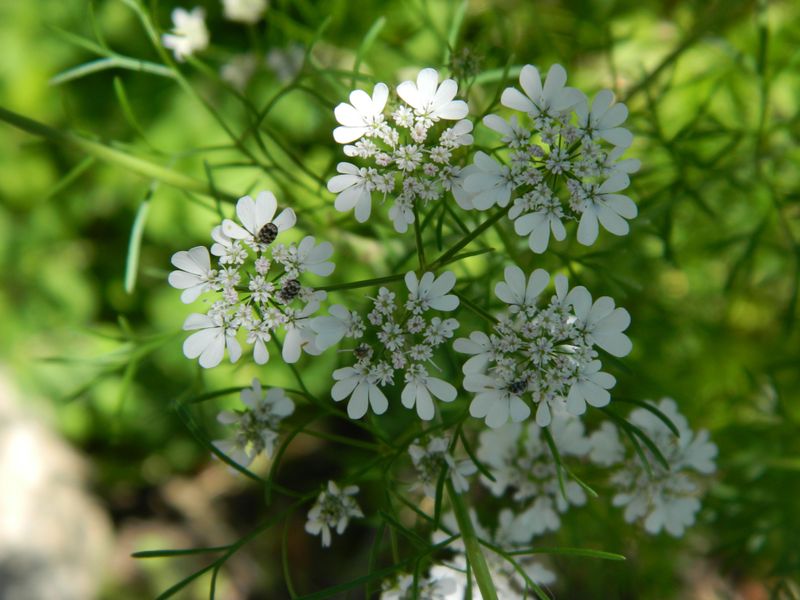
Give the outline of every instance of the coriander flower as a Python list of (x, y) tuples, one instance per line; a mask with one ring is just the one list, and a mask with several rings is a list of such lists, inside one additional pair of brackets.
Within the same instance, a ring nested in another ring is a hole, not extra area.
[(554, 116), (575, 106), (581, 99), (580, 92), (574, 88), (565, 87), (567, 76), (566, 72), (561, 65), (553, 64), (548, 73), (543, 87), (541, 77), (537, 68), (531, 65), (525, 65), (520, 72), (519, 81), (524, 93), (514, 88), (506, 88), (501, 97), (501, 102), (504, 106), (527, 113), (533, 118), (541, 114), (549, 116)]
[(420, 313), (430, 309), (442, 311), (451, 311), (458, 307), (459, 301), (457, 296), (449, 294), (455, 284), (455, 276), (452, 272), (448, 271), (436, 278), (432, 272), (426, 272), (419, 280), (413, 270), (405, 275), (405, 280), (409, 293), (409, 299), (406, 305), (413, 313)]
[[(451, 193), (459, 204), (470, 204), (462, 183), (466, 176), (461, 167), (467, 148), (473, 141), (471, 121), (464, 119), (468, 108), (464, 101), (454, 99), (457, 89), (455, 81), (448, 79), (439, 84), (437, 71), (424, 68), (415, 83), (408, 81), (397, 86), (399, 104), (392, 110), (386, 107), (390, 89), (383, 83), (376, 84), (371, 96), (364, 90), (355, 90), (349, 96), (350, 103), (339, 103), (334, 112), (339, 125), (333, 132), (335, 141), (344, 145), (343, 152), (354, 162), (340, 162), (337, 167), (337, 174), (329, 179), (327, 189), (336, 195), (334, 207), (341, 212), (354, 210), (357, 222), (366, 222), (371, 214), (373, 192), (389, 202), (389, 216), (397, 233), (405, 233), (416, 220), (418, 212), (433, 202), (446, 201)], [(450, 127), (440, 121), (456, 120)]]
[(633, 136), (621, 126), (627, 116), (627, 110), (623, 104), (612, 104), (613, 94), (607, 90), (599, 91), (590, 108), (587, 97), (576, 89), (565, 87), (566, 73), (560, 65), (553, 65), (543, 86), (537, 69), (527, 64), (519, 75), (522, 91), (508, 87), (501, 96), (502, 105), (523, 112), (507, 120), (498, 115), (487, 115), (483, 120), (484, 125), (499, 134), (504, 146), (493, 151), (493, 157), (476, 152), (474, 170), (464, 181), (464, 188), (470, 195), (471, 208), (484, 211), (494, 206), (506, 207), (514, 200), (507, 213), (518, 235), (527, 237), (530, 249), (537, 254), (545, 252), (553, 239), (558, 242), (565, 241), (570, 223), (577, 223), (577, 240), (584, 245), (592, 245), (598, 238), (599, 224), (615, 235), (626, 235), (629, 230), (628, 220), (637, 216), (636, 206), (631, 199), (618, 193), (629, 185), (628, 176), (639, 168), (639, 160), (622, 158)]
[(383, 113), (389, 94), (389, 90), (385, 83), (377, 83), (373, 89), (372, 96), (368, 95), (365, 91), (359, 89), (350, 93), (350, 103), (340, 103), (334, 110), (335, 117), (340, 126), (334, 129), (333, 135), (336, 142), (342, 144), (348, 144), (356, 141), (368, 133), (377, 133), (384, 121)]
[(171, 14), (173, 25), (172, 33), (162, 35), (162, 44), (167, 48), (172, 50), (175, 58), (178, 62), (183, 62), (185, 58), (207, 48), (209, 41), (209, 34), (205, 24), (205, 13), (203, 8), (195, 6), (190, 13), (182, 8), (175, 8)]
[(332, 481), (328, 481), (327, 489), (320, 493), (316, 502), (309, 512), (305, 528), (306, 532), (312, 535), (321, 535), (323, 548), (331, 545), (331, 529), (335, 529), (337, 534), (343, 534), (351, 518), (360, 518), (364, 516), (361, 510), (353, 497), (360, 489), (356, 486), (348, 486), (341, 489)]
[(284, 389), (272, 388), (264, 392), (258, 379), (254, 377), (251, 387), (241, 390), (240, 397), (246, 408), (242, 411), (223, 411), (218, 414), (218, 421), (223, 424), (235, 426), (237, 430), (233, 440), (219, 440), (212, 442), (216, 448), (244, 467), (248, 467), (258, 455), (263, 453), (269, 458), (273, 451), (281, 421), (294, 412), (294, 402), (286, 396)]
[(231, 325), (230, 321), (220, 314), (209, 315), (194, 313), (188, 316), (183, 326), (183, 330), (196, 331), (186, 339), (183, 345), (183, 353), (190, 359), (199, 358), (199, 364), (206, 369), (219, 365), (227, 348), (231, 362), (236, 362), (241, 355), (241, 347), (235, 336), (235, 330)]
[(187, 304), (194, 302), (203, 292), (218, 289), (217, 276), (217, 271), (211, 268), (210, 258), (208, 249), (202, 246), (198, 246), (186, 251), (180, 251), (173, 254), (170, 262), (180, 270), (171, 272), (168, 279), (170, 286), (184, 290), (181, 296), (181, 301)]
[(435, 350), (453, 336), (460, 323), (454, 318), (444, 318), (434, 314), (452, 311), (458, 306), (458, 297), (449, 293), (455, 284), (455, 277), (452, 272), (446, 272), (437, 277), (429, 271), (418, 278), (413, 270), (404, 277), (408, 297), (403, 303), (397, 302), (397, 294), (384, 287), (380, 289), (367, 316), (368, 326), (360, 315), (340, 305), (331, 306), (330, 316), (313, 318), (310, 322), (316, 347), (321, 350), (346, 340), (359, 340), (355, 347), (339, 350), (353, 354), (354, 365), (335, 370), (333, 375), (335, 382), (331, 392), (332, 399), (337, 402), (348, 399), (348, 417), (355, 419), (362, 418), (370, 407), (375, 414), (381, 414), (388, 409), (388, 401), (382, 389), (399, 382), (401, 376), (404, 386), (401, 395), (401, 404), (408, 409), (414, 409), (422, 420), (431, 420), (435, 414), (434, 398), (443, 402), (453, 402), (458, 393), (453, 385), (430, 374), (429, 368), (439, 369), (435, 362)]
[(590, 109), (586, 102), (580, 102), (575, 107), (579, 126), (586, 136), (592, 139), (601, 138), (616, 146), (625, 148), (630, 146), (633, 137), (629, 130), (619, 126), (627, 119), (628, 111), (625, 104), (619, 103), (612, 105), (614, 94), (609, 90), (602, 90), (595, 96)]
[(357, 222), (363, 223), (369, 218), (371, 211), (371, 192), (375, 187), (370, 170), (365, 168), (359, 168), (350, 163), (341, 162), (336, 166), (339, 174), (330, 179), (327, 185), (329, 191), (337, 194), (335, 205), (336, 210), (344, 212), (354, 209)]
[[(717, 448), (709, 439), (708, 431), (702, 430), (695, 434), (689, 427), (685, 417), (679, 413), (675, 401), (665, 397), (656, 406), (676, 426), (680, 435), (676, 437), (659, 417), (642, 407), (631, 412), (630, 421), (647, 435), (670, 465), (668, 470), (655, 458), (645, 445), (640, 448), (650, 464), (650, 471), (644, 468), (637, 455), (623, 460), (609, 481), (618, 491), (612, 500), (614, 506), (625, 507), (624, 518), (630, 523), (642, 520), (646, 531), (654, 535), (664, 530), (674, 537), (682, 536), (686, 528), (692, 525), (700, 508), (700, 476), (714, 473)], [(609, 463), (609, 458), (619, 458), (624, 454), (614, 425), (606, 425), (593, 435), (593, 457)]]
[(377, 379), (373, 371), (363, 366), (358, 365), (354, 367), (347, 367), (335, 370), (332, 375), (336, 382), (331, 391), (331, 395), (334, 401), (340, 401), (349, 397), (347, 408), (348, 416), (352, 419), (359, 419), (366, 414), (368, 407), (377, 415), (383, 414), (388, 409), (388, 400), (377, 384)]
[(277, 208), (277, 202), (273, 192), (265, 191), (258, 194), (254, 201), (249, 195), (240, 198), (236, 206), (236, 212), (241, 225), (229, 219), (225, 219), (222, 224), (222, 232), (227, 236), (233, 239), (243, 240), (255, 250), (262, 250), (276, 239), (278, 234), (293, 227), (296, 221), (295, 212), (290, 208), (283, 209), (277, 217), (273, 219)]
[(263, 17), (268, 5), (268, 0), (222, 0), (223, 4), (223, 11), (225, 18), (231, 21), (252, 25), (258, 22)]
[(463, 100), (453, 100), (458, 91), (458, 86), (454, 79), (446, 79), (439, 84), (439, 73), (433, 68), (424, 68), (418, 75), (416, 82), (406, 81), (398, 85), (397, 92), (402, 99), (413, 108), (416, 116), (436, 121), (440, 119), (455, 120), (463, 119), (468, 114), (468, 106)]
[(609, 232), (618, 236), (626, 235), (629, 231), (629, 226), (627, 220), (635, 218), (638, 213), (635, 203), (627, 196), (616, 193), (628, 187), (630, 179), (623, 173), (616, 173), (599, 186), (576, 187), (573, 196), (577, 203), (581, 203), (582, 212), (578, 229), (577, 239), (582, 245), (591, 246), (598, 237), (598, 222)]
[(484, 419), (488, 427), (499, 428), (510, 420), (515, 422), (525, 420), (535, 406), (535, 422), (542, 427), (549, 426), (554, 412), (564, 410), (574, 415), (584, 414), (587, 404), (599, 407), (608, 404), (615, 379), (603, 371), (595, 346), (621, 358), (631, 351), (631, 342), (623, 332), (631, 321), (626, 309), (615, 307), (612, 298), (602, 297), (593, 303), (588, 290), (581, 285), (569, 291), (566, 277), (555, 277), (555, 294), (545, 303), (542, 293), (549, 283), (550, 276), (538, 268), (527, 279), (521, 269), (512, 265), (505, 270), (505, 281), (497, 283), (495, 295), (509, 307), (500, 314), (491, 334), (478, 331), (455, 341), (454, 350), (471, 356), (462, 367), (465, 389), (475, 394), (470, 405), (471, 416)]
[[(240, 224), (228, 218), (211, 230), (211, 253), (201, 246), (173, 255), (173, 264), (181, 270), (170, 273), (169, 280), (173, 286), (183, 290), (182, 298), (184, 302), (194, 301), (200, 294), (213, 294), (207, 314), (191, 314), (183, 328), (198, 331), (186, 339), (183, 353), (190, 358), (199, 358), (201, 366), (207, 368), (219, 365), (227, 347), (232, 361), (237, 361), (242, 351), (237, 338), (241, 332), (247, 345), (253, 345), (253, 356), (256, 364), (264, 364), (270, 359), (267, 345), (280, 331), (284, 332), (282, 356), (285, 362), (293, 363), (300, 359), (301, 352), (318, 355), (321, 350), (314, 345), (316, 334), (310, 327), (311, 320), (326, 296), (325, 291), (316, 291), (300, 282), (304, 273), (310, 272), (320, 276), (330, 275), (335, 266), (329, 259), (334, 249), (329, 242), (318, 243), (314, 237), (306, 236), (298, 243), (287, 244), (277, 241), (281, 233), (294, 225), (295, 215), (291, 209), (284, 209), (276, 218), (277, 202), (272, 192), (262, 192), (254, 199), (246, 195), (237, 202), (236, 211)], [(217, 263), (212, 269), (210, 254), (217, 258)]]
[(422, 487), (427, 497), (435, 497), (438, 480), (443, 469), (449, 474), (454, 488), (459, 494), (469, 490), (469, 483), (466, 478), (477, 472), (477, 467), (469, 458), (457, 462), (450, 453), (448, 440), (443, 437), (434, 437), (424, 446), (413, 444), (409, 446), (408, 451), (420, 480), (414, 487)]

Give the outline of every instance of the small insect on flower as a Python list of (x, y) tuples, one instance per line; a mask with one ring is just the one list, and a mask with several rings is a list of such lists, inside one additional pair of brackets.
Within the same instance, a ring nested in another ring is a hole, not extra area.
[(279, 232), (277, 225), (271, 222), (265, 224), (258, 232), (256, 238), (257, 241), (262, 244), (267, 245), (271, 244), (276, 238)]
[(302, 287), (299, 281), (295, 279), (291, 279), (286, 281), (278, 294), (279, 300), (284, 303), (287, 303), (296, 298), (301, 291)]

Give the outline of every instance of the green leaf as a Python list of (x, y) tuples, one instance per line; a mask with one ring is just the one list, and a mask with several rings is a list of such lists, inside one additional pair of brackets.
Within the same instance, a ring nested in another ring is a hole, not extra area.
[(575, 556), (617, 561), (622, 561), (627, 560), (625, 556), (620, 554), (609, 552), (589, 549), (566, 547), (531, 547), (531, 548), (509, 551), (508, 554), (513, 556), (535, 554), (543, 554), (560, 555)]
[(170, 549), (158, 550), (138, 551), (131, 554), (132, 558), (142, 559), (153, 558), (163, 558), (221, 552), (227, 551), (230, 546), (216, 546), (209, 547), (182, 549)]
[(134, 293), (144, 230), (152, 196), (158, 186), (157, 182), (153, 182), (138, 209), (132, 227), (128, 247), (125, 270), (124, 285), (125, 291), (129, 294)]

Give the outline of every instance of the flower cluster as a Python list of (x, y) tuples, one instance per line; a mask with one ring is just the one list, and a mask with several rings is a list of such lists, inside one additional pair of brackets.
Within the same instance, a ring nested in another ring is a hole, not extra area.
[(231, 21), (252, 25), (261, 20), (268, 6), (268, 0), (222, 0), (223, 6), (223, 11), (225, 18)]
[(351, 518), (360, 518), (364, 516), (360, 508), (353, 497), (360, 489), (356, 486), (348, 486), (341, 489), (333, 481), (329, 481), (326, 489), (319, 494), (316, 502), (310, 510), (305, 527), (306, 532), (315, 535), (322, 534), (322, 545), (326, 547), (331, 545), (331, 529), (335, 529), (340, 536), (345, 530)]
[[(499, 429), (483, 431), (479, 437), (478, 459), (490, 469), (495, 481), (481, 475), (480, 482), (499, 498), (508, 490), (513, 490), (512, 499), (522, 507), (521, 511), (512, 518), (507, 529), (508, 541), (519, 544), (528, 544), (532, 537), (550, 531), (557, 531), (561, 523), (559, 513), (563, 513), (572, 505), (582, 506), (586, 501), (586, 495), (582, 487), (575, 481), (564, 478), (562, 490), (557, 464), (542, 428), (533, 423), (524, 426), (519, 423), (510, 423)], [(580, 420), (569, 414), (560, 412), (555, 414), (548, 429), (560, 457), (585, 457), (592, 447)]]
[(294, 412), (294, 402), (286, 396), (284, 389), (274, 388), (264, 391), (259, 380), (254, 377), (251, 387), (243, 389), (239, 395), (246, 409), (239, 411), (223, 411), (218, 414), (218, 421), (223, 424), (235, 426), (236, 430), (233, 440), (218, 440), (213, 442), (215, 447), (237, 463), (246, 467), (262, 452), (268, 457), (272, 454), (277, 437), (278, 439), (280, 422)]
[[(419, 204), (440, 200), (449, 190), (460, 198), (463, 172), (452, 160), (460, 148), (472, 144), (472, 122), (465, 118), (469, 109), (464, 101), (454, 99), (459, 88), (454, 80), (446, 79), (440, 83), (438, 71), (427, 67), (419, 73), (416, 82), (406, 81), (397, 86), (398, 103), (392, 110), (388, 110), (389, 88), (383, 83), (376, 84), (371, 96), (361, 89), (350, 93), (350, 103), (340, 103), (335, 110), (335, 116), (340, 125), (334, 131), (334, 140), (344, 145), (345, 155), (361, 161), (361, 166), (348, 162), (340, 162), (337, 168), (339, 174), (331, 178), (328, 184), (329, 191), (337, 194), (334, 207), (340, 211), (355, 210), (356, 221), (365, 222), (371, 214), (373, 192), (394, 199), (389, 215), (397, 232), (404, 233), (415, 220)], [(457, 121), (454, 125), (447, 127), (440, 125), (440, 121)]]
[(466, 477), (473, 475), (477, 470), (476, 466), (471, 460), (467, 459), (456, 461), (450, 452), (448, 440), (443, 437), (434, 437), (424, 446), (412, 443), (408, 450), (418, 475), (418, 485), (422, 486), (425, 494), (429, 497), (435, 497), (438, 480), (444, 470), (448, 472), (455, 491), (461, 493), (468, 491), (469, 483)]
[[(637, 208), (630, 198), (619, 193), (629, 185), (629, 174), (639, 169), (639, 160), (618, 160), (632, 141), (631, 133), (621, 126), (627, 116), (625, 104), (613, 103), (613, 94), (608, 90), (599, 91), (590, 105), (583, 93), (566, 85), (566, 71), (559, 65), (551, 66), (543, 86), (539, 71), (527, 64), (520, 73), (519, 81), (523, 91), (510, 87), (504, 90), (500, 101), (504, 106), (524, 113), (522, 120), (513, 115), (508, 122), (496, 114), (484, 117), (484, 124), (499, 134), (507, 148), (507, 165), (482, 152), (476, 152), (473, 169), (462, 183), (470, 205), (477, 210), (486, 210), (494, 206), (507, 207), (517, 233), (528, 238), (530, 249), (539, 254), (547, 249), (551, 233), (559, 242), (566, 238), (565, 221), (578, 221), (577, 240), (584, 245), (592, 245), (598, 237), (598, 223), (614, 235), (626, 235), (630, 229), (627, 220), (636, 217)], [(514, 203), (508, 207), (513, 195)]]
[(638, 457), (626, 455), (625, 448), (620, 441), (617, 427), (607, 422), (591, 436), (591, 457), (594, 462), (606, 467), (617, 466), (610, 480), (613, 487), (618, 490), (612, 501), (615, 506), (625, 507), (624, 518), (629, 523), (642, 519), (647, 533), (656, 534), (663, 529), (675, 537), (682, 536), (686, 528), (694, 523), (696, 513), (700, 508), (698, 474), (708, 475), (714, 472), (717, 447), (709, 439), (708, 431), (702, 430), (695, 434), (690, 428), (685, 417), (679, 413), (675, 401), (664, 397), (657, 406), (660, 411), (678, 430), (680, 436), (675, 436), (662, 419), (651, 411), (641, 408), (632, 411), (629, 420), (651, 439), (669, 465), (669, 469), (656, 459), (646, 445), (641, 448), (650, 465), (649, 473)]
[(206, 314), (194, 313), (186, 319), (183, 329), (197, 331), (186, 339), (183, 349), (187, 358), (199, 358), (200, 365), (207, 368), (220, 364), (226, 348), (233, 363), (242, 355), (237, 335), (240, 330), (246, 331), (246, 343), (252, 345), (255, 362), (262, 365), (268, 361), (269, 355), (266, 345), (280, 328), (285, 332), (282, 355), (286, 362), (292, 363), (298, 360), (303, 349), (310, 354), (318, 354), (309, 325), (310, 318), (318, 309), (326, 294), (301, 284), (300, 278), (306, 271), (325, 277), (333, 271), (334, 264), (328, 261), (334, 250), (329, 242), (317, 244), (314, 237), (306, 236), (298, 243), (283, 244), (276, 241), (280, 234), (294, 226), (296, 218), (292, 209), (286, 208), (276, 216), (277, 202), (272, 192), (261, 192), (254, 201), (249, 195), (241, 198), (235, 207), (240, 224), (227, 218), (210, 232), (214, 242), (209, 251), (218, 259), (214, 268), (207, 247), (200, 246), (173, 254), (172, 264), (179, 269), (169, 275), (169, 284), (183, 291), (181, 298), (184, 303), (191, 303), (204, 293), (211, 293), (216, 297)]
[(175, 8), (171, 14), (173, 25), (172, 33), (162, 34), (162, 43), (164, 47), (172, 50), (176, 60), (182, 62), (188, 57), (207, 48), (209, 43), (209, 33), (205, 23), (205, 10), (200, 7), (196, 7), (190, 12), (182, 8)]
[(607, 405), (611, 399), (608, 390), (616, 384), (614, 377), (602, 371), (595, 345), (618, 358), (631, 351), (631, 342), (623, 332), (629, 326), (630, 318), (626, 309), (616, 308), (611, 297), (601, 297), (593, 303), (589, 291), (581, 285), (569, 290), (567, 280), (562, 274), (555, 277), (555, 294), (543, 308), (538, 300), (550, 281), (550, 275), (542, 269), (535, 270), (527, 280), (519, 266), (505, 268), (505, 281), (497, 284), (494, 294), (509, 307), (499, 318), (491, 335), (476, 330), (469, 337), (456, 340), (454, 349), (473, 356), (463, 364), (465, 389), (476, 394), (470, 406), (472, 416), (485, 419), (487, 426), (499, 428), (509, 420), (516, 422), (524, 420), (530, 415), (531, 406), (536, 406), (536, 423), (543, 427), (550, 423), (552, 411), (564, 409), (576, 416), (585, 412), (587, 404), (598, 407)]
[(422, 420), (431, 420), (435, 413), (433, 397), (444, 402), (452, 402), (458, 393), (453, 385), (430, 374), (430, 367), (437, 368), (433, 360), (434, 350), (451, 338), (459, 324), (456, 319), (429, 315), (429, 311), (446, 312), (455, 310), (459, 303), (458, 298), (450, 292), (455, 284), (455, 275), (448, 271), (436, 278), (432, 272), (425, 272), (419, 279), (413, 271), (404, 275), (408, 294), (404, 303), (399, 306), (395, 293), (382, 286), (373, 301), (373, 308), (367, 317), (371, 327), (367, 328), (360, 315), (339, 305), (331, 306), (329, 317), (316, 317), (309, 325), (317, 335), (313, 342), (321, 351), (346, 338), (357, 340), (366, 337), (377, 342), (360, 341), (352, 351), (356, 360), (355, 365), (338, 369), (332, 374), (336, 382), (331, 391), (332, 398), (337, 402), (349, 398), (347, 409), (350, 418), (360, 419), (370, 407), (375, 414), (382, 414), (388, 409), (388, 401), (381, 388), (394, 385), (396, 372), (402, 373), (405, 385), (401, 394), (401, 403), (408, 409), (414, 409)]

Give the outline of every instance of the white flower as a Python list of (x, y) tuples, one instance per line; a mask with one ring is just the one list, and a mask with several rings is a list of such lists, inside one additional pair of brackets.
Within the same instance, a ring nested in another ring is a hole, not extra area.
[(199, 246), (186, 251), (180, 251), (173, 254), (170, 262), (180, 270), (170, 272), (168, 280), (170, 285), (178, 289), (184, 290), (181, 295), (181, 301), (187, 304), (194, 302), (202, 292), (218, 289), (215, 282), (217, 271), (211, 268), (209, 252), (205, 247)]
[(316, 333), (315, 344), (320, 350), (324, 350), (340, 342), (345, 335), (355, 338), (362, 337), (364, 330), (363, 321), (357, 312), (349, 310), (341, 305), (332, 305), (329, 309), (330, 316), (315, 317), (310, 323), (311, 329)]
[(171, 14), (173, 25), (172, 34), (162, 34), (162, 42), (165, 47), (172, 50), (176, 60), (182, 62), (189, 56), (206, 48), (209, 42), (209, 34), (205, 24), (205, 13), (202, 7), (194, 7), (190, 13), (182, 8), (175, 8)]
[(315, 334), (311, 326), (311, 317), (319, 308), (319, 300), (314, 299), (309, 302), (301, 310), (287, 309), (287, 320), (284, 326), (286, 333), (283, 343), (282, 357), (285, 362), (292, 364), (298, 361), (302, 351), (312, 355), (317, 355), (322, 352), (315, 344)]
[(265, 191), (258, 194), (255, 200), (248, 196), (241, 197), (237, 203), (236, 210), (241, 226), (230, 219), (224, 219), (222, 226), (222, 230), (225, 235), (233, 239), (244, 240), (255, 249), (263, 249), (275, 240), (278, 234), (293, 227), (296, 221), (295, 212), (290, 208), (285, 209), (273, 220), (277, 207), (277, 202), (273, 192)]
[(510, 312), (514, 313), (523, 310), (535, 309), (540, 294), (548, 285), (550, 281), (550, 275), (543, 269), (537, 269), (532, 272), (526, 283), (525, 276), (521, 268), (515, 265), (504, 268), (505, 281), (498, 283), (495, 287), (495, 295), (502, 301), (510, 306)]
[(462, 367), (462, 371), (466, 375), (474, 373), (481, 373), (485, 370), (493, 356), (493, 348), (491, 340), (484, 332), (478, 331), (470, 332), (469, 338), (460, 338), (454, 341), (454, 348), (457, 352), (472, 355), (472, 357), (466, 361)]
[(627, 107), (620, 102), (612, 106), (614, 95), (610, 90), (601, 90), (595, 97), (589, 110), (587, 102), (580, 102), (575, 107), (579, 125), (591, 139), (599, 137), (618, 147), (627, 148), (632, 142), (632, 134), (626, 129), (619, 126), (626, 120), (628, 113)]
[(592, 448), (590, 454), (591, 461), (597, 464), (605, 467), (609, 467), (622, 461), (625, 455), (625, 450), (620, 440), (617, 428), (611, 422), (606, 421), (601, 424), (600, 429), (596, 430), (590, 437), (590, 441)]
[(595, 344), (616, 357), (623, 357), (630, 353), (632, 346), (630, 339), (623, 333), (630, 324), (630, 314), (623, 308), (615, 308), (614, 300), (607, 296), (600, 297), (593, 303), (589, 292), (584, 286), (575, 286), (566, 297), (566, 302), (574, 307), (575, 314), (589, 342)]
[(477, 468), (471, 460), (467, 459), (456, 462), (448, 448), (449, 444), (447, 439), (443, 437), (434, 437), (424, 446), (413, 444), (409, 446), (408, 451), (420, 479), (420, 483), (428, 497), (436, 497), (436, 488), (442, 469), (446, 469), (450, 477), (456, 492), (461, 493), (466, 492), (469, 488), (469, 481), (465, 478), (477, 472)]
[(444, 402), (453, 402), (458, 394), (454, 386), (438, 378), (430, 376), (422, 366), (418, 365), (417, 369), (409, 369), (405, 375), (406, 385), (401, 394), (401, 400), (404, 407), (411, 409), (415, 407), (419, 418), (426, 421), (432, 420), (435, 414), (432, 396)]
[(338, 194), (335, 201), (335, 209), (341, 212), (346, 212), (354, 208), (356, 220), (361, 223), (365, 222), (369, 217), (371, 212), (371, 192), (375, 187), (368, 168), (359, 168), (350, 163), (340, 162), (337, 166), (338, 175), (331, 178), (326, 186), (330, 192)]
[(183, 326), (184, 330), (198, 330), (187, 338), (183, 345), (183, 351), (185, 356), (190, 359), (199, 358), (199, 364), (206, 369), (219, 365), (227, 347), (231, 362), (236, 362), (241, 354), (241, 347), (235, 336), (236, 331), (225, 320), (221, 315), (208, 315), (193, 313), (188, 316)]
[(594, 360), (580, 367), (577, 372), (575, 382), (570, 389), (567, 399), (567, 410), (574, 415), (582, 415), (586, 410), (586, 404), (596, 407), (602, 407), (608, 405), (610, 401), (610, 395), (607, 390), (612, 388), (616, 382), (615, 378), (609, 374), (601, 371), (602, 363), (598, 360)]
[(463, 386), (465, 390), (476, 393), (469, 407), (471, 416), (478, 418), (485, 418), (486, 425), (492, 428), (499, 428), (506, 424), (510, 418), (513, 422), (523, 421), (529, 417), (531, 411), (529, 406), (521, 399), (520, 394), (527, 390), (527, 381), (520, 390), (515, 387), (515, 382), (510, 385), (501, 380), (482, 374), (470, 374), (465, 377)]
[(284, 49), (272, 47), (266, 55), (266, 61), (268, 66), (275, 74), (279, 81), (284, 82), (289, 81), (295, 77), (302, 67), (305, 57), (305, 51), (302, 45), (296, 43), (290, 45)]
[(353, 497), (359, 490), (358, 486), (348, 486), (341, 489), (332, 481), (328, 481), (327, 490), (320, 493), (316, 502), (308, 514), (308, 519), (305, 526), (305, 530), (312, 535), (322, 534), (322, 547), (328, 547), (331, 543), (331, 529), (335, 529), (340, 536), (345, 530), (351, 518), (360, 518), (364, 515)]
[(624, 517), (628, 523), (643, 519), (647, 533), (656, 534), (663, 530), (676, 537), (682, 536), (686, 528), (694, 523), (695, 515), (700, 508), (698, 479), (696, 474), (711, 474), (715, 469), (716, 446), (709, 441), (708, 432), (704, 430), (695, 435), (672, 399), (664, 398), (657, 407), (678, 429), (680, 436), (676, 437), (659, 417), (644, 408), (635, 409), (631, 414), (630, 421), (642, 430), (657, 447), (670, 466), (667, 470), (643, 445), (642, 450), (651, 466), (649, 474), (639, 460), (630, 459), (612, 476), (611, 481), (619, 490), (612, 501), (615, 506), (625, 506)]
[(406, 81), (398, 85), (397, 90), (398, 95), (407, 103), (413, 107), (416, 115), (428, 118), (435, 122), (440, 119), (453, 120), (463, 119), (468, 114), (468, 106), (463, 100), (453, 100), (458, 91), (458, 84), (453, 79), (446, 79), (439, 84), (439, 74), (435, 69), (427, 68), (420, 71), (416, 82)]
[(467, 176), (464, 182), (464, 188), (471, 196), (471, 203), (477, 209), (483, 211), (496, 205), (503, 207), (508, 205), (515, 184), (510, 169), (506, 166), (502, 165), (482, 151), (478, 151), (474, 158), (474, 171)]
[(333, 246), (328, 242), (323, 242), (317, 245), (314, 236), (305, 236), (297, 246), (289, 251), (283, 259), (275, 258), (284, 265), (288, 274), (294, 278), (305, 272), (310, 272), (320, 276), (327, 276), (331, 274), (335, 267), (334, 263), (327, 260), (333, 255)]
[(221, 78), (228, 83), (235, 89), (240, 92), (244, 91), (256, 70), (258, 65), (255, 57), (251, 54), (240, 54), (235, 56), (222, 67), (220, 74)]
[(344, 367), (333, 372), (333, 377), (336, 382), (331, 391), (331, 396), (334, 401), (338, 402), (346, 398), (350, 398), (347, 407), (348, 416), (352, 419), (359, 419), (366, 414), (369, 406), (376, 415), (384, 414), (388, 407), (388, 400), (376, 383), (374, 376), (369, 370), (362, 366), (357, 365), (356, 367)]
[(405, 275), (405, 282), (409, 292), (409, 308), (414, 312), (423, 312), (429, 309), (441, 311), (452, 311), (458, 307), (459, 301), (457, 296), (449, 294), (456, 282), (455, 275), (448, 270), (437, 277), (431, 272), (425, 272), (419, 280), (415, 272), (411, 271)]
[(543, 114), (550, 116), (554, 116), (573, 107), (581, 101), (581, 94), (576, 89), (565, 87), (567, 76), (566, 72), (561, 65), (553, 64), (548, 73), (543, 87), (539, 71), (533, 65), (524, 65), (518, 78), (525, 95), (515, 88), (506, 88), (501, 97), (501, 103), (506, 107), (525, 112), (534, 117)]
[(241, 390), (241, 399), (247, 408), (243, 411), (221, 411), (218, 416), (218, 421), (223, 424), (236, 426), (237, 430), (233, 440), (219, 440), (212, 442), (216, 447), (234, 461), (246, 467), (262, 452), (268, 457), (272, 454), (277, 437), (280, 421), (294, 413), (294, 402), (285, 395), (284, 389), (276, 388), (269, 389), (265, 394), (258, 379), (254, 377), (251, 387)]
[(225, 18), (232, 21), (248, 24), (255, 24), (262, 18), (267, 8), (268, 0), (222, 0), (223, 4)]
[(371, 98), (364, 90), (356, 90), (350, 93), (350, 103), (340, 103), (334, 110), (335, 117), (340, 126), (335, 128), (333, 133), (335, 141), (341, 144), (351, 143), (366, 135), (376, 134), (378, 128), (384, 121), (383, 113), (389, 93), (388, 87), (383, 82), (375, 85)]
[(515, 231), (520, 235), (529, 235), (529, 246), (534, 253), (541, 254), (548, 248), (551, 230), (556, 241), (563, 241), (566, 237), (566, 230), (559, 214), (560, 203), (555, 206), (550, 206), (544, 209), (528, 213), (518, 217), (514, 223)]
[(619, 172), (614, 174), (585, 199), (579, 224), (577, 236), (578, 242), (589, 247), (595, 242), (598, 236), (598, 221), (609, 232), (618, 236), (626, 235), (629, 231), (629, 226), (627, 221), (636, 217), (638, 213), (635, 203), (627, 196), (616, 193), (628, 187), (629, 179), (626, 174)]

